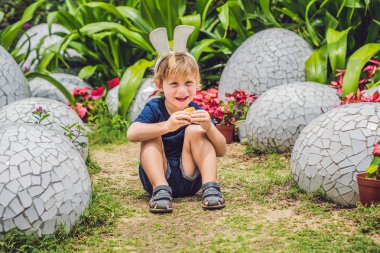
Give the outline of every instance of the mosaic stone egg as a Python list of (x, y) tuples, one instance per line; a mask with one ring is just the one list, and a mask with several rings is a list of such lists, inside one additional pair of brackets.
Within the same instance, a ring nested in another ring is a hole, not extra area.
[(0, 107), (8, 104), (14, 101), (25, 98), (30, 97), (31, 92), (30, 91), (28, 83), (23, 74), (20, 68), (16, 62), (10, 54), (4, 48), (0, 46)]
[[(86, 127), (77, 114), (68, 106), (58, 101), (44, 98), (28, 98), (14, 102), (4, 107), (0, 111), (0, 124), (8, 124), (12, 122), (27, 123), (35, 123), (39, 121), (33, 113), (38, 107), (41, 107), (50, 115), (39, 124), (45, 126), (48, 128), (64, 134), (69, 132), (64, 130), (62, 126), (66, 127), (76, 123), (86, 129)], [(88, 139), (84, 133), (79, 135), (79, 137), (74, 145), (86, 162), (88, 155)], [(72, 127), (72, 133), (79, 134), (79, 132)], [(78, 143), (85, 143), (86, 147), (81, 147)]]
[[(151, 99), (152, 94), (156, 89), (154, 82), (152, 78), (147, 78), (149, 79), (143, 79), (142, 83), (139, 88), (131, 105), (128, 114), (128, 119), (132, 120), (132, 121), (137, 117), (144, 107), (147, 102)], [(119, 86), (117, 86), (109, 91), (106, 100), (110, 113), (114, 115), (117, 114), (118, 100), (118, 96)]]
[(365, 91), (363, 95), (366, 96), (371, 95), (371, 96), (377, 91), (380, 95), (380, 86), (378, 86), (380, 85), (376, 86), (367, 90), (368, 91)]
[(13, 229), (25, 233), (35, 233), (39, 236), (53, 234), (59, 225), (63, 225), (68, 232), (89, 204), (91, 196), (90, 178), (83, 160), (68, 138), (57, 132), (38, 125), (14, 123), (10, 125), (3, 125), (0, 130), (0, 234), (6, 233)]
[(359, 103), (340, 106), (320, 116), (304, 128), (296, 142), (292, 153), (291, 166), (293, 177), (301, 189), (309, 192), (320, 191), (324, 193), (335, 202), (344, 205), (353, 205), (359, 200), (358, 189), (356, 178), (356, 173), (364, 171), (370, 165), (372, 158), (373, 147), (376, 142), (380, 140), (380, 104), (376, 103)]
[(273, 28), (259, 32), (252, 36), (242, 43), (240, 47), (236, 50), (228, 61), (222, 73), (219, 86), (219, 98), (224, 99), (226, 93), (231, 93), (237, 89), (242, 89), (249, 93), (254, 93), (260, 95), (270, 88), (284, 84), (299, 81), (305, 81), (305, 62), (312, 53), (312, 49), (303, 39), (293, 32), (285, 29)]
[(258, 98), (251, 106), (248, 112), (246, 122), (248, 142), (256, 149), (265, 152), (285, 152), (291, 150), (302, 129), (309, 123), (323, 113), (340, 104), (340, 100), (335, 89), (322, 84), (311, 82), (296, 82), (275, 87), (267, 91)]
[[(43, 40), (42, 44), (39, 50), (40, 55), (46, 48), (52, 45), (59, 43), (64, 39), (61, 36), (52, 33), (60, 33), (68, 34), (69, 32), (66, 28), (58, 24), (52, 24), (51, 32), (53, 35), (49, 36), (48, 24), (44, 23), (32, 27), (26, 31), (26, 34), (22, 35), (17, 43), (16, 47), (20, 48), (19, 53), (20, 54), (26, 53), (29, 46), (27, 34), (30, 38), (30, 50), (28, 56), (22, 64), (22, 67), (26, 67), (33, 71), (37, 70), (38, 60), (35, 60), (37, 56), (37, 52), (36, 51), (39, 44)], [(83, 58), (78, 52), (70, 48), (66, 50), (68, 58), (72, 58), (76, 57), (79, 58)]]
[[(57, 100), (66, 104), (68, 103), (67, 98), (52, 84), (46, 80), (39, 78), (33, 78), (29, 83), (31, 91), (32, 97), (40, 97), (52, 99)], [(49, 75), (51, 76), (61, 83), (69, 92), (73, 92), (74, 88), (81, 88), (85, 87), (92, 88), (89, 84), (78, 77), (73, 75), (62, 73), (53, 73)]]

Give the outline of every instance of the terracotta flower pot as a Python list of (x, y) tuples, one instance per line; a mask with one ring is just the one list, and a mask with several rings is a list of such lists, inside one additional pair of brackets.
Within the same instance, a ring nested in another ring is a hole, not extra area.
[(233, 142), (233, 139), (235, 130), (235, 126), (233, 125), (216, 125), (216, 128), (222, 133), (226, 140), (227, 144), (229, 144)]
[(374, 203), (380, 203), (380, 180), (378, 180), (366, 178), (367, 173), (365, 172), (363, 173), (358, 173), (357, 176), (357, 180), (359, 188), (359, 194), (361, 203), (365, 206), (368, 206)]

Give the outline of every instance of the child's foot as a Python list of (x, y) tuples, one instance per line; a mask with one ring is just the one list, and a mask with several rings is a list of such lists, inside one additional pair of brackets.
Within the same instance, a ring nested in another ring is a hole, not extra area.
[(203, 192), (202, 199), (202, 208), (206, 210), (214, 210), (221, 209), (225, 207), (225, 200), (220, 190), (220, 186), (219, 183), (215, 182), (209, 182), (202, 185), (202, 194)]
[(153, 190), (153, 192), (152, 197), (149, 203), (149, 208), (150, 212), (155, 213), (167, 213), (172, 212), (172, 190), (169, 186), (165, 185), (161, 185), (157, 187)]

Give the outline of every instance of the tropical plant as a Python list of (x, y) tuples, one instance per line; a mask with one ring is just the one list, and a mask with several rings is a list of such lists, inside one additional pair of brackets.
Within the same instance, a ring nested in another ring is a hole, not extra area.
[(366, 170), (367, 174), (366, 178), (372, 178), (378, 180), (380, 180), (380, 142), (378, 142), (378, 143), (374, 145), (373, 155), (374, 157), (370, 165)]

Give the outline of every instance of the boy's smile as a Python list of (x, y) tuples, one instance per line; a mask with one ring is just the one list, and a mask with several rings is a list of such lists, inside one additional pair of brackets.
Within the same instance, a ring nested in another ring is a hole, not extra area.
[(185, 109), (188, 105), (194, 98), (196, 94), (197, 81), (193, 75), (178, 75), (180, 76), (175, 76), (166, 80), (164, 80), (162, 85), (155, 84), (159, 90), (164, 92), (165, 98), (165, 105), (170, 115), (171, 113)]

